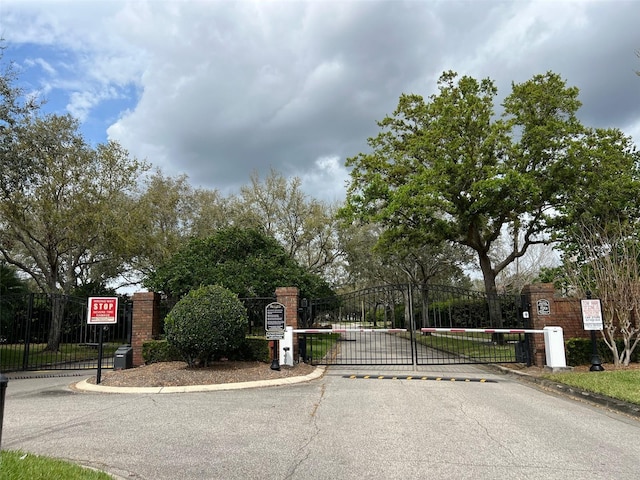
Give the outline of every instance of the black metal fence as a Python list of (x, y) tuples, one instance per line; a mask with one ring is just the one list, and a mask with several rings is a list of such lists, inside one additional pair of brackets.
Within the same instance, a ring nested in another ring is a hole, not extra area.
[(114, 352), (121, 345), (131, 343), (132, 304), (128, 300), (120, 299), (119, 304), (118, 321), (117, 325), (87, 325), (87, 299), (61, 295), (32, 293), (25, 295), (8, 295), (0, 297), (0, 371), (16, 371), (50, 369), (89, 369), (96, 368), (98, 363), (99, 329), (103, 328), (103, 340), (104, 344), (102, 365), (106, 368), (112, 367)]
[(265, 336), (265, 320), (266, 308), (270, 303), (278, 301), (275, 297), (252, 297), (250, 298), (240, 298), (247, 310), (248, 316), (247, 331), (249, 335), (261, 336)]
[(334, 334), (300, 333), (299, 347), (302, 358), (318, 364), (370, 365), (444, 364), (467, 363), (506, 363), (530, 361), (528, 340), (524, 334), (469, 332), (422, 334), (421, 328), (478, 329), (523, 329), (527, 327), (522, 314), (522, 301), (520, 295), (502, 295), (488, 296), (481, 292), (436, 285), (385, 285), (323, 299), (302, 300), (300, 323), (303, 329), (333, 330)]

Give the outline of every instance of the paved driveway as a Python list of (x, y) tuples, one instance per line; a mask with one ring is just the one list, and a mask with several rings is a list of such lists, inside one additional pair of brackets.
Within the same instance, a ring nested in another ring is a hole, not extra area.
[[(440, 367), (386, 371), (383, 367), (330, 368), (323, 378), (304, 384), (256, 389), (182, 394), (114, 394), (75, 392), (67, 387), (78, 378), (56, 378), (12, 380), (8, 384), (2, 447), (69, 459), (131, 479), (426, 479), (640, 479), (640, 421), (548, 393), (508, 376), (494, 374), (472, 366)], [(378, 375), (440, 376), (443, 380), (409, 380), (377, 379)], [(355, 374), (368, 375), (370, 379), (348, 378)]]

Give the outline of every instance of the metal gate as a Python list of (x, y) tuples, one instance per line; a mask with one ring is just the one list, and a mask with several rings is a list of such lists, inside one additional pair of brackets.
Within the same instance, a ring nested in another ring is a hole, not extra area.
[(523, 331), (526, 327), (520, 295), (498, 295), (489, 298), (485, 293), (444, 286), (386, 285), (324, 299), (302, 300), (300, 326), (297, 331), (300, 358), (309, 363), (329, 365), (414, 365), (481, 363), (531, 363), (528, 335)]
[(87, 299), (55, 294), (29, 294), (25, 295), (8, 295), (0, 297), (0, 371), (91, 369), (98, 367), (99, 328), (103, 329), (103, 352), (102, 367), (112, 368), (115, 350), (122, 345), (131, 343), (132, 304), (129, 300), (119, 299), (118, 325), (87, 325)]

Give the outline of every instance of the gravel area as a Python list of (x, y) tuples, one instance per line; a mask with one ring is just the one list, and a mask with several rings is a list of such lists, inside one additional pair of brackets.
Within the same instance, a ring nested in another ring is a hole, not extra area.
[[(304, 376), (315, 370), (314, 366), (302, 363), (291, 366), (281, 366), (280, 370), (272, 370), (269, 364), (258, 362), (244, 362), (227, 361), (223, 362), (216, 362), (211, 366), (204, 368), (189, 368), (185, 362), (161, 362), (125, 370), (112, 371), (103, 373), (100, 385), (122, 387), (152, 387), (198, 385), (222, 384), (274, 379), (296, 376)], [(95, 383), (95, 377), (88, 382)]]

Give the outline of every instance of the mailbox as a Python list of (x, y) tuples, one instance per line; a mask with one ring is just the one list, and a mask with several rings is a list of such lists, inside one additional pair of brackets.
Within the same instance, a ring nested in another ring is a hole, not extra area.
[(133, 362), (133, 351), (132, 347), (128, 346), (120, 346), (116, 351), (114, 357), (114, 361), (113, 366), (114, 370), (119, 370), (132, 368)]

